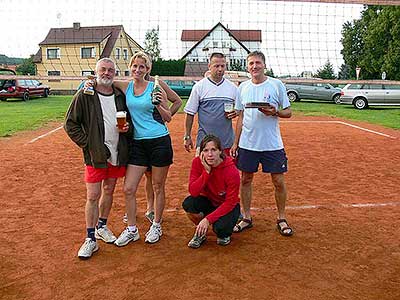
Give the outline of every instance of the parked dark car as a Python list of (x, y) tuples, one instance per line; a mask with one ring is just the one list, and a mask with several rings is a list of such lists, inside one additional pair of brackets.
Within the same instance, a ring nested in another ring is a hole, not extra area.
[(169, 87), (173, 90), (180, 96), (189, 96), (195, 83), (194, 81), (188, 80), (165, 80), (165, 81)]
[(340, 103), (341, 89), (333, 87), (332, 85), (324, 83), (287, 83), (286, 88), (288, 97), (291, 102), (298, 101), (302, 99), (318, 100), (325, 101), (330, 101), (338, 104)]
[[(31, 79), (0, 79), (0, 100), (5, 101), (9, 98), (21, 98), (25, 101), (29, 100), (31, 96), (32, 97), (37, 97), (41, 96), (47, 98), (50, 92), (50, 87), (41, 83), (37, 80)], [(15, 72), (8, 70), (14, 73), (8, 73), (8, 75), (15, 75)], [(5, 75), (5, 73), (0, 70), (0, 74)]]

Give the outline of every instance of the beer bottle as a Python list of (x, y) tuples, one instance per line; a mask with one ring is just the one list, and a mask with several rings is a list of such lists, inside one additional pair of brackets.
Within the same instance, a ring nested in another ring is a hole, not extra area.
[(159, 83), (159, 76), (157, 75), (156, 74), (155, 79), (153, 90), (151, 95), (152, 99), (151, 100), (153, 105), (157, 105), (160, 104), (161, 101), (157, 98), (157, 93), (161, 91), (161, 87)]
[(96, 76), (92, 75), (88, 75), (87, 78), (90, 82), (91, 80), (92, 86), (90, 86), (86, 88), (85, 87), (83, 93), (86, 94), (90, 95), (94, 95), (94, 86), (95, 82), (94, 81), (96, 78)]

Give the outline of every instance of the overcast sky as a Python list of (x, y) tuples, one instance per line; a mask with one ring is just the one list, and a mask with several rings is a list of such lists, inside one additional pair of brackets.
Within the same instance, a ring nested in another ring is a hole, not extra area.
[[(94, 1), (68, 0), (0, 0), (0, 22), (2, 30), (0, 46), (0, 53), (12, 57), (27, 57), (38, 50), (38, 44), (43, 41), (50, 28), (61, 27), (72, 27), (72, 22), (80, 22), (82, 26), (123, 25), (127, 33), (143, 47), (146, 30), (159, 26), (162, 52), (162, 58), (180, 58), (182, 54), (180, 38), (183, 29), (211, 29), (218, 21), (232, 29), (257, 29), (262, 30), (261, 50), (266, 54), (269, 66), (273, 68), (275, 74), (297, 74), (305, 70), (315, 71), (329, 59), (337, 69), (343, 61), (340, 54), (341, 46), (340, 42), (342, 23), (359, 17), (363, 5), (345, 4), (307, 3), (274, 1), (238, 0), (223, 1), (207, 0), (188, 1), (180, 0), (98, 0)], [(90, 2), (92, 6), (85, 4)]]

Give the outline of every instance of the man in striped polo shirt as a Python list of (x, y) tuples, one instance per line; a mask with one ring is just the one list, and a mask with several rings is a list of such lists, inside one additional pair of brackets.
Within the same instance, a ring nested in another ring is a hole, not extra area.
[(223, 77), (226, 69), (226, 61), (225, 56), (221, 53), (212, 53), (208, 66), (210, 75), (204, 78), (195, 84), (183, 112), (186, 112), (184, 143), (185, 149), (189, 152), (194, 147), (191, 135), (194, 117), (198, 112), (198, 129), (196, 143), (196, 155), (198, 155), (198, 148), (202, 139), (208, 134), (216, 135), (220, 138), (224, 152), (228, 155), (234, 140), (234, 132), (232, 126), (232, 119), (238, 115), (233, 109), (229, 112), (225, 112), (224, 107), (234, 103), (239, 96), (237, 88), (231, 81)]

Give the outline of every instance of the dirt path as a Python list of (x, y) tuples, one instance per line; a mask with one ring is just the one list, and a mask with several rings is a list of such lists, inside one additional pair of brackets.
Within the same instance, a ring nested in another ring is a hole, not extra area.
[[(390, 138), (337, 123), (299, 122), (282, 123), (281, 127), (289, 159), (289, 172), (286, 177), (289, 192), (288, 217), (296, 232), (292, 238), (281, 237), (275, 228), (276, 213), (270, 179), (267, 175), (256, 174), (254, 191), (254, 228), (234, 236), (231, 245), (224, 247), (215, 245), (215, 237), (211, 232), (205, 245), (197, 250), (189, 249), (186, 245), (194, 229), (179, 206), (187, 193), (187, 176), (193, 155), (185, 152), (182, 145), (184, 115), (180, 114), (169, 125), (174, 145), (174, 163), (170, 170), (167, 183), (167, 210), (164, 216), (164, 234), (161, 241), (154, 245), (144, 244), (143, 236), (149, 225), (144, 218), (145, 200), (142, 187), (138, 196), (138, 221), (142, 239), (121, 249), (101, 242), (99, 252), (87, 261), (80, 261), (75, 257), (85, 235), (84, 216), (85, 190), (83, 182), (83, 168), (80, 150), (69, 140), (62, 129), (32, 143), (27, 142), (61, 125), (52, 124), (40, 130), (18, 134), (14, 137), (0, 139), (1, 166), (0, 171), (0, 225), (0, 299), (162, 299), (353, 299), (400, 299), (400, 235), (396, 224), (400, 218), (400, 132), (369, 124), (351, 123), (395, 137)], [(124, 226), (121, 221), (124, 211), (123, 196), (119, 182), (109, 223), (115, 234), (121, 233)], [(336, 118), (292, 118), (292, 121), (338, 121)]]

